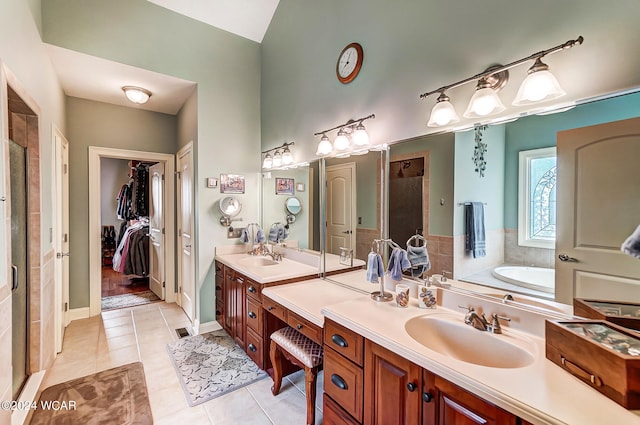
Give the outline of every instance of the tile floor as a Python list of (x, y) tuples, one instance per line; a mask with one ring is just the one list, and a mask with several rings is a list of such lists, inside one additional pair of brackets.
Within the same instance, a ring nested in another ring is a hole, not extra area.
[[(303, 425), (306, 420), (306, 401), (304, 393), (304, 375), (301, 370), (285, 378), (280, 394), (274, 397), (270, 390), (273, 381), (269, 377), (195, 407), (189, 407), (176, 373), (166, 350), (166, 344), (178, 339), (174, 329), (190, 325), (179, 305), (163, 303), (154, 303), (148, 305), (104, 312), (101, 316), (74, 321), (67, 327), (64, 338), (63, 349), (48, 372), (43, 383), (43, 388), (62, 382), (110, 368), (137, 361), (143, 362), (154, 422), (158, 425), (184, 423), (191, 425), (252, 424)], [(322, 424), (321, 411), (323, 376), (320, 372), (319, 377), (316, 404), (316, 424)]]

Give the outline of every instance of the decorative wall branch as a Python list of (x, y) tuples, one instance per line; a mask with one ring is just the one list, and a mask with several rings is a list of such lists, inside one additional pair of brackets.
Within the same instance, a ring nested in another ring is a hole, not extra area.
[(474, 127), (475, 137), (475, 144), (473, 158), (472, 158), (475, 165), (475, 172), (479, 173), (480, 177), (484, 177), (487, 163), (485, 156), (487, 151), (487, 144), (482, 141), (482, 132), (487, 129), (487, 125), (482, 125)]

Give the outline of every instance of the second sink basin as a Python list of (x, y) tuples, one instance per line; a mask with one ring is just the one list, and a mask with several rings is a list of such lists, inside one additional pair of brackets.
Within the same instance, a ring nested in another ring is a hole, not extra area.
[(279, 263), (270, 258), (266, 257), (258, 256), (253, 256), (249, 257), (243, 258), (237, 261), (243, 265), (250, 266), (268, 266), (275, 265), (279, 264)]
[[(524, 367), (534, 362), (534, 356), (522, 347), (509, 341), (516, 338), (505, 334), (492, 334), (488, 332), (478, 330), (465, 324), (461, 319), (446, 315), (426, 315), (413, 318), (405, 322), (405, 329), (412, 338), (425, 347), (458, 360), (478, 365), (497, 368), (515, 368)], [(523, 340), (518, 342), (526, 346), (527, 342)]]

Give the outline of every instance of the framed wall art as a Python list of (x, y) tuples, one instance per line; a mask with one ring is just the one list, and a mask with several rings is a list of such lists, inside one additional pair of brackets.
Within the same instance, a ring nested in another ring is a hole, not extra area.
[(276, 178), (275, 185), (275, 189), (276, 195), (294, 195), (294, 178)]
[(221, 193), (241, 194), (245, 194), (245, 180), (244, 176), (240, 175), (232, 174), (220, 174), (220, 187)]

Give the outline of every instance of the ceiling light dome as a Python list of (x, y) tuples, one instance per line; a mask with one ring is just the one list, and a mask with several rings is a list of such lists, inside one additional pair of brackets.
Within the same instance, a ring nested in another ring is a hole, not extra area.
[(129, 100), (134, 103), (139, 104), (143, 104), (147, 102), (151, 96), (151, 92), (143, 88), (134, 86), (123, 86), (122, 89)]

